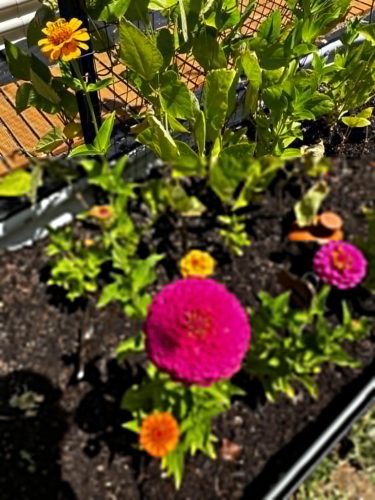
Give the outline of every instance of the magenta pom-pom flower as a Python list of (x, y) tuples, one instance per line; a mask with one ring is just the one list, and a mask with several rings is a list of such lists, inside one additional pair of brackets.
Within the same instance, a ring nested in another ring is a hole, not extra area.
[(361, 251), (356, 247), (348, 243), (341, 241), (332, 241), (321, 247), (315, 255), (314, 260), (314, 270), (321, 280), (340, 289), (348, 289), (357, 286), (365, 277), (367, 270), (367, 262)]
[(236, 297), (222, 285), (211, 279), (187, 278), (167, 285), (155, 296), (149, 310), (145, 325), (147, 351), (152, 362), (161, 370), (170, 374), (173, 379), (189, 384), (207, 386), (222, 378), (229, 378), (240, 369), (241, 362), (249, 346), (250, 338), (250, 325), (245, 311)]

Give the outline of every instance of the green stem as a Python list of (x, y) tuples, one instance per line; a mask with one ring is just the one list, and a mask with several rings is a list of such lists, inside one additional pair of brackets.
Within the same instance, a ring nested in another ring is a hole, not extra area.
[(90, 92), (88, 92), (86, 83), (84, 79), (80, 70), (79, 66), (76, 61), (72, 60), (71, 63), (75, 73), (79, 80), (82, 87), (82, 90), (85, 95), (92, 121), (95, 131), (96, 135), (98, 134), (99, 130), (94, 110), (92, 102), (90, 95)]

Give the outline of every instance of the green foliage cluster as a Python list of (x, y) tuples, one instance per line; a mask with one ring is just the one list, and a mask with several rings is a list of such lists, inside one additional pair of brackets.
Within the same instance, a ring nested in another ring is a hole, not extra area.
[[(100, 308), (113, 301), (118, 301), (128, 317), (144, 317), (151, 297), (147, 289), (156, 280), (155, 267), (163, 257), (155, 252), (142, 260), (136, 255), (143, 232), (148, 228), (148, 222), (135, 224), (128, 212), (128, 204), (133, 197), (136, 185), (125, 180), (123, 175), (127, 162), (126, 156), (113, 165), (95, 160), (87, 160), (82, 163), (88, 174), (89, 183), (100, 188), (108, 196), (113, 214), (109, 220), (97, 221), (97, 233), (89, 244), (74, 235), (71, 227), (51, 232), (51, 241), (46, 252), (53, 258), (51, 275), (49, 283), (63, 287), (67, 292), (67, 297), (72, 300), (88, 293), (100, 292), (97, 303)], [(111, 266), (110, 280), (100, 280), (104, 263)], [(86, 212), (80, 216), (85, 219), (91, 216)]]
[(330, 289), (325, 285), (313, 298), (311, 304), (307, 310), (293, 309), (289, 304), (289, 292), (283, 293), (273, 298), (266, 292), (259, 293), (260, 307), (252, 316), (252, 328), (253, 332), (252, 345), (247, 358), (245, 369), (261, 380), (269, 400), (274, 401), (278, 393), (283, 393), (292, 399), (295, 395), (297, 385), (303, 386), (314, 399), (319, 395), (315, 375), (320, 373), (323, 363), (333, 363), (340, 366), (359, 367), (359, 363), (349, 356), (344, 349), (344, 342), (349, 341), (356, 341), (368, 334), (371, 323), (367, 318), (359, 319), (353, 319), (347, 305), (343, 302), (342, 309), (342, 323), (335, 326), (326, 318), (325, 303)]
[[(180, 438), (176, 449), (166, 455), (162, 460), (162, 466), (166, 471), (168, 475), (173, 476), (177, 489), (180, 485), (183, 477), (184, 461), (186, 453), (194, 455), (199, 451), (214, 459), (216, 455), (214, 444), (217, 440), (212, 431), (212, 419), (230, 407), (232, 397), (236, 395), (244, 395), (243, 391), (224, 380), (216, 383), (209, 387), (187, 386), (171, 380), (169, 376), (157, 370), (153, 365), (149, 364), (147, 368), (147, 375), (140, 385), (134, 385), (125, 393), (122, 403), (123, 408), (131, 412), (133, 420), (125, 423), (124, 427), (138, 434), (144, 417), (155, 411), (171, 412), (180, 424)], [(123, 358), (124, 349), (120, 343), (119, 350)], [(125, 349), (132, 351), (129, 342)]]
[(368, 236), (366, 240), (363, 239), (357, 242), (358, 246), (361, 248), (364, 253), (368, 263), (368, 269), (366, 278), (365, 283), (368, 289), (375, 293), (375, 211), (367, 210), (366, 215), (368, 223)]

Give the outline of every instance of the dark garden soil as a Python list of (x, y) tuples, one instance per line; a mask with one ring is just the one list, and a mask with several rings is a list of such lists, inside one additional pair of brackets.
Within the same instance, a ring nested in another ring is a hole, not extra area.
[[(345, 400), (345, 394), (355, 390), (361, 371), (326, 366), (319, 377), (320, 398), (314, 402), (301, 390), (293, 402), (281, 396), (275, 404), (267, 403), (257, 382), (240, 373), (235, 380), (250, 392), (247, 398), (238, 398), (230, 410), (215, 421), (219, 458), (214, 461), (199, 455), (187, 461), (185, 477), (180, 491), (176, 493), (172, 481), (162, 477), (158, 462), (134, 450), (134, 437), (120, 426), (128, 415), (119, 409), (123, 391), (142, 376), (142, 368), (135, 362), (120, 367), (115, 360), (115, 346), (138, 327), (126, 321), (116, 304), (98, 311), (93, 301), (68, 304), (60, 292), (47, 286), (48, 260), (44, 253), (45, 242), (39, 242), (31, 248), (0, 255), (0, 472), (0, 500), (170, 500), (258, 499), (264, 496), (264, 484), (270, 485), (277, 471), (282, 470), (320, 433), (322, 424)], [(213, 253), (219, 262), (216, 278), (226, 284), (246, 306), (256, 307), (258, 291), (265, 290), (273, 294), (283, 291), (277, 276), (285, 268), (300, 276), (311, 269), (311, 259), (315, 247), (288, 243), (284, 237), (291, 220), (291, 207), (300, 196), (302, 185), (280, 176), (263, 199), (259, 199), (246, 214), (248, 228), (252, 243), (241, 258), (232, 259), (222, 249), (210, 225), (209, 217), (189, 222), (186, 246), (203, 248)], [(345, 221), (345, 233), (351, 238), (365, 236), (368, 229), (362, 208), (375, 208), (375, 166), (365, 162), (336, 160), (328, 179), (332, 190), (323, 207), (339, 212)], [(177, 277), (172, 257), (181, 258), (182, 250), (172, 230), (169, 239), (167, 222), (161, 223), (155, 238), (171, 257), (160, 274), (160, 282)], [(348, 349), (368, 370), (372, 369), (375, 356), (375, 327), (371, 336)], [(374, 302), (358, 289), (345, 294), (354, 312), (363, 307), (374, 309)], [(220, 457), (220, 450), (224, 438), (241, 446), (239, 455), (230, 460)], [(338, 295), (330, 298), (333, 308), (337, 307)]]
[[(370, 157), (375, 158), (375, 114), (370, 119), (371, 125), (365, 127), (350, 129), (341, 122), (337, 122), (333, 125), (328, 123), (327, 119), (323, 117), (315, 122), (310, 122), (304, 129), (304, 144), (314, 144), (322, 140), (325, 147), (325, 154), (330, 157), (339, 156), (344, 156), (348, 158)], [(375, 105), (375, 98), (372, 98), (369, 102), (357, 110), (358, 112), (363, 109)]]

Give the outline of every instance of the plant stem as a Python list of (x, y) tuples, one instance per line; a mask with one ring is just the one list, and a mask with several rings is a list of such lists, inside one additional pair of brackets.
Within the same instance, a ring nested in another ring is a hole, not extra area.
[(99, 130), (93, 106), (91, 99), (90, 94), (87, 89), (87, 86), (79, 67), (79, 66), (76, 61), (71, 61), (72, 66), (81, 84), (83, 93), (85, 94), (86, 99), (91, 117), (92, 122), (95, 130), (96, 135), (97, 135)]

